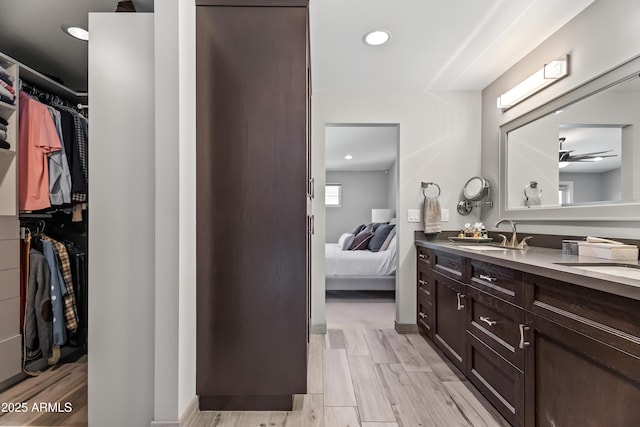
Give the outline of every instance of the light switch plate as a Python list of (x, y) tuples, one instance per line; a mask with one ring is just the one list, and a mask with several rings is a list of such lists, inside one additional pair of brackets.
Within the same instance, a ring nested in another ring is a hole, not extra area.
[(449, 213), (449, 209), (442, 209), (441, 212), (441, 221), (444, 222), (448, 222), (450, 219)]
[(416, 223), (420, 222), (420, 210), (418, 209), (409, 209), (408, 212), (408, 222), (411, 222)]

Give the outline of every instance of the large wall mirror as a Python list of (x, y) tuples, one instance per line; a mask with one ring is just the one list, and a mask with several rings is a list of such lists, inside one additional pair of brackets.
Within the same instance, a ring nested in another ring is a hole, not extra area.
[[(540, 220), (615, 220), (640, 221), (640, 58), (636, 58), (580, 87), (506, 124), (501, 127), (500, 218)], [(532, 183), (536, 194), (536, 203), (531, 203)]]

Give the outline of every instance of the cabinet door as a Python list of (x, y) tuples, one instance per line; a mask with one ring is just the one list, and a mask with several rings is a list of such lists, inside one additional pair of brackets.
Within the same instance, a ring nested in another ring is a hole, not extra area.
[(525, 389), (526, 425), (587, 426), (640, 426), (640, 358), (536, 315), (526, 312), (525, 319), (529, 330), (524, 331), (523, 346), (527, 347), (525, 351)]
[(434, 271), (433, 275), (435, 310), (434, 341), (448, 356), (457, 367), (464, 371), (463, 357), (465, 349), (465, 299), (466, 285)]

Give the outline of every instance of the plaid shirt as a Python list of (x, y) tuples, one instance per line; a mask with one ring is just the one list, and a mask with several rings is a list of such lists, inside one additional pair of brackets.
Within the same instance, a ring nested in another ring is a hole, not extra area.
[(71, 331), (75, 331), (78, 326), (78, 316), (76, 306), (75, 295), (73, 285), (70, 261), (66, 247), (62, 243), (41, 234), (41, 239), (51, 242), (57, 255), (61, 272), (64, 280), (67, 292), (64, 298), (64, 307), (66, 323), (66, 327)]

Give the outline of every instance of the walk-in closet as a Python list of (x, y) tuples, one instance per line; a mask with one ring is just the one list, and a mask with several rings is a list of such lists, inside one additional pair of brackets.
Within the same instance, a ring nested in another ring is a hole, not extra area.
[(88, 103), (87, 94), (77, 92), (6, 55), (0, 54), (0, 398), (3, 406), (0, 411), (0, 425), (57, 425), (64, 420), (64, 425), (87, 425), (87, 370), (86, 363), (88, 327)]

